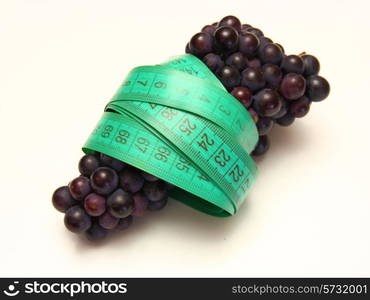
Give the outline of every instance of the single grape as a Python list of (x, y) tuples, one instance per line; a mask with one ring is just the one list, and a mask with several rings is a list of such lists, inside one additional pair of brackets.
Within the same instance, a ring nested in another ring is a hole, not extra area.
[(239, 51), (248, 57), (250, 57), (254, 55), (260, 44), (260, 42), (257, 36), (252, 33), (248, 32), (240, 34), (239, 39), (239, 45), (238, 47)]
[(192, 37), (190, 41), (189, 46), (191, 53), (199, 57), (202, 57), (208, 53), (212, 52), (213, 48), (213, 39), (211, 35), (205, 32), (201, 32), (196, 34)]
[(91, 175), (95, 169), (96, 169), (100, 166), (100, 162), (98, 158), (95, 155), (87, 154), (80, 159), (78, 166), (80, 174), (87, 177)]
[(258, 37), (263, 37), (264, 35), (262, 31), (260, 29), (252, 27), (253, 28), (249, 28), (248, 31), (254, 34)]
[(233, 16), (227, 16), (223, 18), (222, 18), (220, 22), (219, 21), (219, 26), (228, 26), (232, 27), (237, 31), (239, 32), (241, 29), (241, 23), (239, 19), (237, 17)]
[(306, 77), (313, 75), (317, 75), (319, 73), (320, 69), (320, 65), (319, 61), (315, 56), (311, 55), (304, 55), (300, 58), (302, 58), (304, 65), (304, 71), (303, 75)]
[(293, 115), (288, 112), (289, 113), (287, 113), (283, 116), (275, 120), (275, 122), (282, 126), (289, 126), (294, 122), (295, 118)]
[(66, 228), (72, 232), (76, 233), (80, 233), (86, 231), (91, 225), (91, 220), (90, 216), (79, 206), (77, 205), (69, 208), (66, 212), (64, 217), (64, 221)]
[(131, 194), (121, 189), (118, 189), (108, 197), (107, 202), (107, 208), (110, 213), (114, 216), (118, 218), (123, 218), (128, 216), (132, 213), (133, 209), (133, 200)]
[(306, 94), (311, 101), (321, 101), (325, 99), (329, 94), (330, 90), (330, 86), (327, 80), (324, 78), (318, 75), (313, 75), (307, 78), (307, 85)]
[(309, 112), (311, 101), (305, 96), (291, 102), (289, 106), (289, 110), (290, 114), (297, 118), (299, 118), (303, 117)]
[(272, 118), (277, 119), (283, 117), (287, 112), (289, 108), (289, 106), (288, 101), (287, 101), (281, 97), (282, 101), (282, 104), (280, 109), (277, 113), (272, 116)]
[(213, 36), (214, 32), (215, 31), (217, 27), (212, 25), (207, 25), (203, 27), (201, 31), (202, 32), (206, 33), (212, 36)]
[(223, 61), (219, 55), (212, 53), (210, 53), (203, 57), (203, 61), (211, 71), (217, 74), (217, 73), (221, 71), (221, 70), (224, 66), (224, 62)]
[(134, 208), (132, 214), (134, 216), (143, 216), (148, 206), (148, 199), (144, 194), (142, 191), (136, 192), (138, 193), (133, 194)]
[(84, 202), (84, 207), (86, 212), (91, 216), (98, 216), (102, 215), (105, 211), (106, 207), (106, 199), (102, 196), (95, 193), (91, 193), (85, 197)]
[(267, 43), (261, 50), (259, 53), (259, 57), (263, 63), (270, 63), (279, 65), (283, 57), (283, 54), (280, 48), (280, 47), (273, 43)]
[(78, 200), (82, 200), (86, 195), (90, 193), (91, 189), (90, 182), (88, 178), (84, 176), (79, 176), (71, 181), (69, 184), (69, 189), (70, 193), (74, 199)]
[(61, 212), (65, 212), (66, 210), (72, 206), (77, 204), (77, 202), (72, 196), (69, 191), (69, 190), (68, 186), (62, 186), (55, 190), (52, 196), (52, 203), (55, 208), (56, 209)]
[(255, 123), (257, 123), (259, 119), (259, 116), (257, 112), (251, 107), (249, 108), (248, 109), (248, 110), (251, 116)]
[(255, 148), (251, 154), (251, 155), (255, 156), (259, 156), (264, 154), (268, 151), (270, 147), (270, 143), (269, 139), (267, 135), (262, 135), (264, 136), (260, 136), (257, 144)]
[(236, 52), (229, 56), (226, 60), (226, 64), (230, 66), (232, 66), (236, 68), (240, 71), (246, 68), (247, 64), (247, 60), (244, 55), (240, 52)]
[(266, 83), (261, 69), (259, 68), (253, 68), (249, 67), (242, 72), (242, 77), (241, 84), (244, 86), (249, 88), (253, 93), (259, 90), (264, 87)]
[(118, 172), (120, 172), (126, 165), (127, 164), (119, 160), (109, 156), (102, 153), (101, 153), (100, 157), (102, 165), (113, 169)]
[(282, 104), (282, 100), (280, 96), (275, 90), (269, 89), (263, 89), (255, 95), (254, 94), (253, 101), (253, 107), (257, 112), (260, 116), (270, 117), (277, 113), (280, 109)]
[(257, 58), (253, 58), (249, 60), (248, 61), (247, 63), (248, 67), (253, 68), (260, 68), (262, 64), (260, 60)]
[(247, 108), (251, 105), (252, 101), (252, 95), (251, 91), (248, 88), (240, 86), (234, 88), (231, 93), (243, 106)]
[(218, 28), (217, 28), (214, 34), (215, 44), (220, 51), (222, 51), (233, 50), (237, 48), (239, 39), (238, 33), (233, 27), (227, 26), (222, 26)]
[(166, 205), (168, 201), (168, 197), (166, 197), (158, 201), (149, 201), (148, 206), (148, 210), (151, 211), (156, 211), (161, 209)]
[(262, 68), (263, 76), (269, 87), (273, 88), (278, 87), (283, 77), (282, 71), (281, 70), (277, 65), (271, 64), (264, 64)]
[(280, 47), (281, 50), (284, 55), (285, 51), (282, 45), (278, 43), (274, 43), (279, 47)]
[(157, 180), (159, 181), (151, 182), (145, 182), (145, 183), (142, 190), (144, 194), (148, 199), (150, 201), (158, 201), (164, 199), (167, 195), (167, 189), (166, 182), (162, 180)]
[(273, 128), (274, 122), (272, 118), (268, 117), (261, 117), (263, 118), (259, 118), (258, 122), (256, 124), (258, 131), (258, 132), (260, 136), (265, 135)]
[(105, 213), (100, 216), (99, 217), (99, 225), (104, 228), (109, 230), (113, 229), (117, 226), (119, 222), (119, 218), (116, 217), (112, 215), (107, 211)]
[(132, 193), (136, 193), (138, 191), (143, 187), (144, 183), (144, 179), (141, 175), (139, 170), (135, 168), (131, 167), (123, 170), (119, 175), (120, 181), (120, 185), (124, 191)]
[(95, 241), (104, 239), (106, 236), (108, 232), (106, 228), (101, 227), (98, 223), (94, 223), (85, 233), (86, 238), (91, 241)]
[(91, 184), (92, 187), (95, 192), (102, 195), (107, 195), (114, 191), (118, 186), (119, 182), (119, 178), (116, 172), (116, 171), (111, 168), (105, 167), (100, 167), (94, 171), (90, 178)]
[(286, 73), (291, 73), (302, 74), (304, 70), (304, 63), (301, 57), (300, 57), (296, 55), (287, 55), (289, 56), (285, 56), (282, 61), (281, 66), (282, 71)]
[(230, 89), (240, 84), (240, 73), (237, 68), (236, 68), (232, 66), (224, 66), (218, 74), (218, 77), (222, 83), (226, 88)]
[(289, 73), (284, 76), (280, 86), (280, 91), (284, 98), (288, 100), (294, 100), (299, 98), (303, 96), (305, 92), (306, 86), (306, 81), (303, 76), (298, 74), (293, 73)]
[(133, 221), (133, 216), (131, 215), (129, 216), (128, 216), (124, 218), (120, 218), (119, 221), (119, 222), (115, 229), (118, 231), (127, 229), (132, 223)]
[(155, 181), (159, 180), (159, 178), (151, 174), (144, 171), (141, 171), (140, 173), (143, 178), (147, 181)]
[(243, 30), (241, 31), (247, 30), (251, 28), (252, 28), (252, 26), (248, 24), (242, 24), (241, 30)]
[(185, 53), (191, 53), (190, 47), (189, 43), (187, 43), (185, 49)]
[(259, 47), (257, 51), (258, 56), (260, 56), (264, 47), (268, 44), (274, 43), (273, 42), (270, 38), (266, 37), (259, 37), (260, 43)]

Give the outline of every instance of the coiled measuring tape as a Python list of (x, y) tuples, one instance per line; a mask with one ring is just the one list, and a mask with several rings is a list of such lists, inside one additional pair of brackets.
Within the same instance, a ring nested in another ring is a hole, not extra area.
[(160, 65), (152, 66), (142, 66), (135, 68), (130, 72), (108, 104), (103, 115), (83, 147), (85, 153), (96, 151), (109, 155), (154, 175), (176, 186), (169, 192), (169, 196), (203, 212), (216, 216), (223, 217), (235, 214), (242, 203), (254, 180), (257, 172), (256, 165), (249, 155), (258, 141), (258, 133), (254, 121), (246, 109), (231, 95), (227, 92), (221, 83), (203, 63), (194, 56), (188, 54), (176, 57)]

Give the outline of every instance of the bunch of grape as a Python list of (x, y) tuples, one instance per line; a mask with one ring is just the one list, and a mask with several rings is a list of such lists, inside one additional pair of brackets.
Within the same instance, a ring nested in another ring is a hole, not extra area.
[(80, 176), (72, 180), (68, 186), (63, 186), (56, 189), (52, 197), (52, 202), (55, 208), (59, 211), (65, 213), (64, 220), (66, 228), (75, 233), (84, 233), (89, 240), (99, 240), (104, 238), (107, 233), (124, 229), (130, 226), (133, 220), (133, 216), (143, 216), (146, 210), (153, 211), (159, 210), (166, 205), (168, 198), (168, 191), (172, 186), (168, 183), (152, 175), (111, 157), (101, 153), (85, 154), (80, 160), (78, 165)]
[[(328, 96), (330, 89), (329, 83), (318, 74), (320, 67), (319, 61), (313, 55), (286, 55), (281, 45), (264, 36), (262, 31), (247, 24), (242, 24), (235, 16), (226, 16), (219, 22), (203, 27), (200, 33), (194, 35), (186, 47), (186, 53), (190, 53), (200, 58), (219, 79), (228, 91), (248, 110), (256, 124), (259, 134), (259, 139), (252, 155), (262, 155), (268, 150), (270, 145), (267, 135), (276, 123), (282, 126), (288, 126), (294, 122), (295, 118), (301, 118), (307, 114), (313, 101), (322, 101)], [(52, 203), (58, 211), (65, 213), (64, 220), (66, 228), (75, 233), (84, 233), (89, 240), (99, 240), (105, 237), (107, 233), (124, 229), (130, 226), (134, 216), (142, 216), (146, 210), (152, 211), (159, 210), (165, 206), (168, 200), (168, 192), (173, 186), (167, 182), (105, 154), (96, 152), (84, 155), (79, 162), (80, 176), (72, 180), (68, 186), (59, 187), (52, 196)]]
[(326, 79), (318, 75), (320, 67), (317, 57), (303, 53), (299, 55), (286, 55), (282, 46), (264, 35), (262, 31), (247, 24), (243, 24), (234, 16), (226, 16), (221, 21), (206, 26), (198, 33), (194, 35), (186, 46), (186, 52), (194, 55), (201, 59), (220, 80), (228, 91), (248, 110), (256, 123), (259, 134), (259, 141), (251, 155), (257, 156), (266, 153), (270, 146), (268, 135), (275, 123), (282, 126), (290, 126), (296, 118), (304, 117), (309, 111), (311, 103), (324, 100), (329, 95), (330, 87)]

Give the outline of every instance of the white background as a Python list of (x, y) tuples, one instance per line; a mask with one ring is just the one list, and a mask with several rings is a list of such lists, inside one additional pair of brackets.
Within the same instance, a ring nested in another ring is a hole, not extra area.
[[(0, 202), (0, 276), (274, 276), (370, 276), (370, 191), (369, 186), (370, 150), (369, 134), (370, 100), (369, 94), (370, 82), (370, 29), (368, 1), (183, 1), (40, 1), (2, 1), (0, 5), (0, 121), (1, 129)], [(200, 213), (172, 200), (164, 210), (136, 220), (130, 230), (96, 245), (78, 238), (63, 227), (63, 215), (53, 209), (50, 198), (53, 190), (77, 175), (77, 163), (82, 153), (80, 148), (101, 114), (104, 105), (133, 66), (158, 63), (173, 55), (183, 53), (186, 42), (204, 25), (218, 20), (228, 14), (235, 14), (243, 21), (262, 29), (268, 37), (282, 44), (288, 54), (305, 51), (316, 55), (321, 61), (321, 74), (330, 81), (332, 90), (328, 99), (320, 103), (314, 103), (308, 116), (288, 128), (274, 128), (271, 149), (259, 164), (260, 174), (245, 204), (236, 216), (226, 219), (214, 218)]]

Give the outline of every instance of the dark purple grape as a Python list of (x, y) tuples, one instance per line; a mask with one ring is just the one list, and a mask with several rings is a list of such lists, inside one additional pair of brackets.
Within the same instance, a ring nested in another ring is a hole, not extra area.
[(133, 222), (133, 218), (130, 214), (130, 216), (128, 216), (124, 218), (119, 219), (119, 222), (115, 229), (118, 230), (118, 231), (127, 229), (132, 223)]
[(236, 68), (240, 71), (246, 68), (247, 64), (247, 60), (244, 55), (240, 52), (236, 52), (236, 53), (231, 54), (225, 61), (227, 65), (232, 66)]
[(219, 55), (212, 53), (210, 53), (203, 57), (203, 61), (211, 71), (217, 74), (217, 73), (221, 71), (221, 70), (224, 66), (224, 62), (223, 61)]
[(264, 87), (266, 83), (261, 69), (259, 68), (253, 68), (249, 67), (242, 72), (242, 77), (241, 84), (244, 86), (249, 88), (253, 93), (259, 90)]
[(99, 225), (104, 228), (109, 230), (113, 229), (117, 226), (119, 222), (119, 218), (116, 217), (112, 215), (107, 211), (105, 213), (100, 216), (99, 217)]
[(249, 108), (248, 109), (248, 110), (251, 116), (255, 123), (257, 123), (259, 119), (259, 116), (257, 112), (251, 107)]
[(236, 49), (238, 44), (239, 38), (238, 33), (233, 27), (227, 26), (222, 26), (218, 28), (217, 28), (214, 34), (215, 44), (220, 51), (225, 51), (232, 50)]
[(252, 26), (248, 24), (242, 24), (241, 30), (244, 31), (242, 30), (247, 30), (251, 28), (252, 28)]
[(77, 200), (82, 200), (86, 195), (90, 193), (91, 189), (90, 183), (88, 178), (84, 176), (79, 176), (71, 181), (69, 184), (69, 190), (73, 198)]
[(270, 146), (270, 142), (268, 136), (266, 135), (262, 135), (264, 136), (260, 136), (257, 144), (255, 148), (251, 154), (251, 155), (255, 156), (259, 156), (264, 154), (268, 151)]
[(114, 191), (118, 186), (119, 182), (119, 178), (116, 172), (116, 171), (111, 168), (105, 167), (100, 167), (94, 171), (90, 178), (92, 189), (99, 194), (103, 195), (107, 195)]
[(247, 67), (254, 68), (260, 68), (262, 64), (261, 65), (261, 61), (257, 58), (255, 58), (248, 60), (247, 64), (249, 66)]
[(278, 43), (274, 43), (278, 46), (279, 46), (283, 54), (285, 53), (285, 51), (282, 45)]
[(128, 216), (132, 213), (133, 209), (133, 200), (131, 194), (126, 192), (122, 189), (118, 189), (108, 197), (107, 202), (107, 208), (110, 213), (114, 216), (118, 218), (124, 218)]
[(257, 52), (259, 56), (260, 54), (261, 53), (263, 48), (268, 44), (274, 43), (273, 42), (270, 38), (266, 37), (259, 37), (260, 43), (260, 44)]
[(148, 206), (148, 199), (144, 194), (142, 191), (138, 192), (133, 195), (134, 207), (132, 214), (134, 216), (143, 216)]
[(324, 78), (318, 75), (313, 75), (307, 78), (307, 85), (306, 94), (311, 101), (321, 101), (325, 99), (329, 94), (330, 90), (330, 86), (327, 80)]
[(277, 65), (271, 64), (265, 64), (264, 66), (263, 64), (262, 70), (264, 78), (268, 85), (268, 86), (273, 88), (278, 87), (283, 77), (283, 75), (281, 70)]
[(270, 63), (279, 65), (283, 57), (283, 54), (280, 48), (280, 47), (273, 43), (267, 43), (261, 50), (259, 53), (259, 57), (263, 63)]
[(291, 102), (289, 106), (289, 110), (290, 114), (297, 118), (299, 118), (303, 117), (309, 112), (311, 101), (305, 96)]
[(289, 113), (287, 113), (283, 116), (275, 120), (275, 122), (282, 126), (288, 126), (292, 124), (294, 122), (295, 118), (293, 115), (288, 112)]
[(100, 162), (98, 158), (95, 155), (87, 154), (80, 159), (78, 166), (80, 174), (84, 176), (90, 176), (93, 172), (96, 169), (100, 166)]
[(211, 35), (207, 33), (203, 32), (201, 32), (196, 34), (192, 37), (190, 41), (189, 46), (191, 53), (199, 57), (202, 57), (207, 54), (213, 51), (213, 39)]
[(253, 101), (253, 107), (257, 112), (260, 116), (268, 116), (266, 117), (272, 116), (277, 113), (280, 109), (282, 104), (282, 100), (280, 96), (275, 90), (269, 89), (263, 89), (255, 95), (254, 94)]
[(277, 113), (272, 116), (272, 118), (277, 119), (282, 117), (288, 112), (289, 106), (288, 101), (287, 101), (281, 97), (282, 99), (282, 104), (280, 109)]
[(144, 179), (141, 175), (139, 170), (135, 168), (131, 167), (123, 170), (119, 175), (120, 181), (120, 185), (124, 191), (132, 193), (136, 193), (137, 192), (143, 187), (144, 183)]
[(222, 18), (220, 22), (219, 21), (219, 26), (228, 26), (232, 27), (237, 31), (239, 32), (241, 29), (241, 23), (239, 19), (237, 17), (233, 16), (227, 16), (223, 18)]
[(185, 53), (191, 53), (191, 52), (190, 48), (189, 43), (187, 43), (185, 49)]
[(95, 193), (91, 193), (85, 197), (84, 202), (84, 207), (86, 212), (91, 216), (98, 216), (102, 215), (105, 211), (106, 207), (106, 201), (104, 197)]
[(102, 153), (101, 153), (100, 157), (102, 165), (113, 169), (118, 172), (120, 172), (126, 165), (127, 164), (119, 160), (109, 156)]
[(303, 75), (306, 77), (313, 75), (317, 75), (319, 73), (320, 69), (320, 65), (319, 61), (315, 56), (311, 55), (304, 55), (300, 58), (302, 58), (304, 65), (304, 71)]
[(155, 181), (159, 180), (159, 178), (151, 174), (144, 171), (141, 171), (140, 173), (143, 178), (147, 181)]
[(260, 42), (257, 36), (252, 33), (248, 32), (244, 33), (242, 33), (239, 37), (239, 51), (248, 57), (250, 57), (254, 55), (260, 44)]
[(156, 211), (161, 209), (166, 205), (168, 201), (168, 197), (166, 197), (158, 201), (149, 201), (148, 206), (148, 210), (151, 211)]
[(86, 231), (91, 225), (91, 220), (90, 216), (79, 206), (77, 205), (69, 208), (66, 212), (64, 217), (64, 221), (66, 228), (72, 232), (76, 233), (80, 233)]
[(65, 212), (66, 210), (72, 206), (77, 204), (77, 202), (72, 196), (70, 193), (68, 186), (62, 186), (55, 190), (52, 196), (52, 203), (55, 208), (59, 211), (61, 212)]
[(207, 25), (203, 27), (201, 31), (202, 32), (206, 33), (212, 36), (213, 36), (214, 32), (215, 31), (217, 27), (212, 25)]
[(142, 190), (144, 194), (148, 199), (150, 201), (158, 201), (164, 199), (167, 195), (167, 187), (166, 182), (162, 180), (157, 180), (159, 181), (151, 182), (145, 182), (145, 183)]
[(258, 37), (263, 37), (264, 35), (262, 31), (260, 29), (252, 27), (253, 28), (249, 28), (248, 31), (254, 34)]
[(224, 66), (218, 74), (218, 77), (222, 83), (226, 88), (230, 89), (240, 84), (240, 72), (235, 67), (231, 66)]
[(251, 105), (252, 101), (252, 95), (251, 91), (248, 88), (240, 86), (234, 88), (231, 93), (243, 106), (247, 108)]
[(99, 225), (100, 224), (94, 223), (85, 233), (86, 238), (91, 241), (95, 241), (104, 239), (107, 235), (108, 231), (104, 228)]
[(273, 128), (274, 122), (272, 118), (268, 117), (261, 117), (263, 118), (259, 118), (258, 122), (256, 124), (258, 131), (258, 132), (260, 136), (265, 135)]
[(290, 100), (294, 100), (299, 98), (303, 96), (305, 92), (306, 86), (306, 81), (303, 76), (298, 74), (293, 73), (289, 73), (284, 76), (280, 86), (280, 91), (284, 98)]
[(282, 61), (281, 66), (282, 71), (286, 73), (291, 73), (302, 74), (304, 70), (304, 64), (302, 58), (296, 55), (287, 55), (289, 56), (285, 56)]

